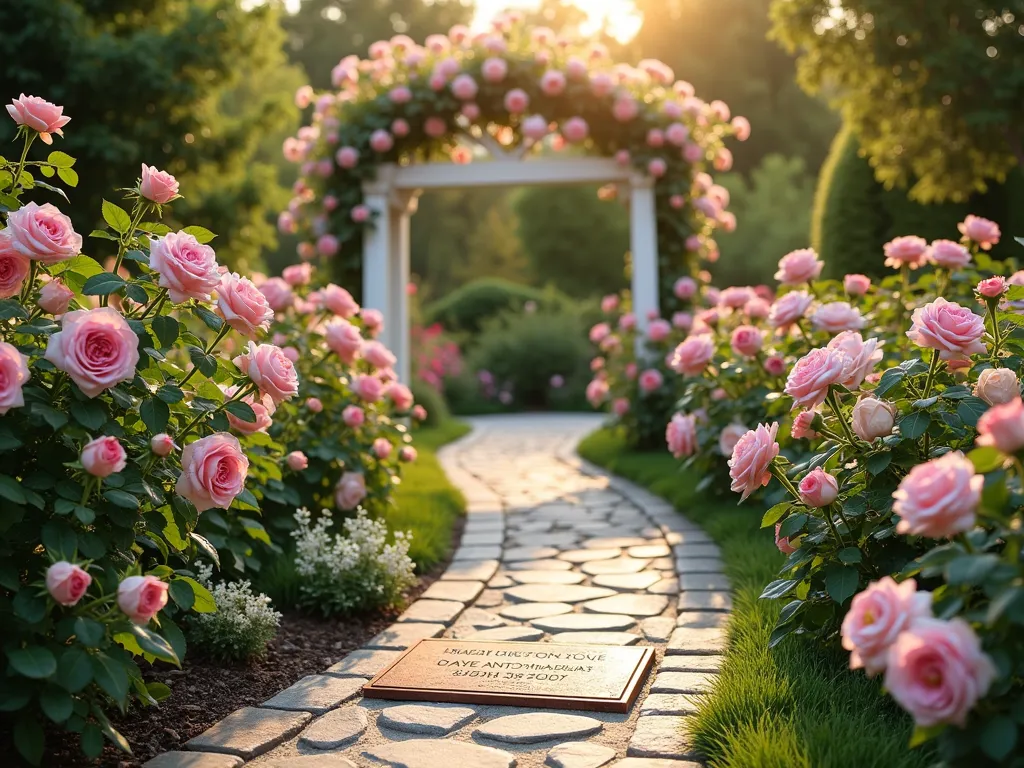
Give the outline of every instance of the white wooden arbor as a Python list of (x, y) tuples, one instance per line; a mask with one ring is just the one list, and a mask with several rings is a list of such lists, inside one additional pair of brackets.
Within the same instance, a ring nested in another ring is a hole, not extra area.
[(468, 164), (433, 163), (405, 166), (387, 164), (380, 167), (375, 180), (364, 183), (364, 202), (376, 215), (376, 225), (364, 235), (363, 280), (363, 305), (382, 311), (386, 323), (381, 339), (397, 357), (397, 372), (403, 382), (410, 382), (410, 343), (407, 286), (410, 276), (410, 217), (416, 210), (418, 196), (422, 190), (493, 186), (561, 185), (616, 182), (622, 189), (629, 188), (632, 262), (632, 300), (638, 328), (642, 333), (648, 325), (648, 313), (658, 311), (658, 264), (655, 198), (652, 178), (623, 167), (610, 158), (522, 159), (528, 147), (513, 153), (503, 151), (485, 137), (472, 137), (489, 150), (495, 160)]

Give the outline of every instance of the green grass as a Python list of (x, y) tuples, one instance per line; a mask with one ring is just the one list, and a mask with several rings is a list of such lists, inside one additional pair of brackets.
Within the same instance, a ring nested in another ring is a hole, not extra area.
[(758, 530), (763, 510), (752, 504), (737, 506), (734, 501), (702, 498), (693, 492), (697, 479), (679, 470), (677, 462), (665, 452), (631, 453), (620, 433), (603, 429), (585, 438), (578, 451), (585, 458), (643, 486), (666, 499), (714, 538), (721, 548), (727, 574), (734, 586), (734, 607), (729, 626), (730, 643), (713, 693), (703, 700), (692, 725), (695, 740), (713, 768), (923, 768), (933, 762), (929, 753), (907, 750), (913, 724), (880, 691), (880, 684), (846, 668), (846, 653), (823, 650), (797, 638), (789, 638), (771, 651), (766, 646), (780, 607), (775, 601), (758, 601), (761, 590), (774, 577), (782, 561), (769, 531)]

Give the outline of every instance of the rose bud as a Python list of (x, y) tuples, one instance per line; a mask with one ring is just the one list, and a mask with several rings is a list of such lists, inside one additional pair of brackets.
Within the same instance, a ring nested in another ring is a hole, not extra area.
[(160, 205), (168, 203), (178, 195), (179, 185), (174, 176), (164, 171), (158, 170), (143, 163), (139, 193), (144, 198)]
[(417, 457), (417, 452), (415, 448), (411, 446), (404, 446), (400, 449), (399, 456), (400, 461), (407, 463), (410, 463), (415, 461)]
[(891, 434), (895, 423), (893, 407), (888, 403), (872, 397), (865, 397), (857, 402), (854, 407), (852, 417), (852, 428), (855, 434), (863, 440), (870, 442), (879, 437), (885, 437)]
[(92, 581), (92, 577), (87, 572), (77, 565), (64, 561), (60, 561), (50, 566), (47, 570), (45, 579), (47, 590), (56, 602), (65, 606), (73, 606), (83, 597)]
[(798, 489), (801, 501), (811, 507), (818, 508), (829, 506), (838, 497), (838, 483), (835, 477), (817, 467), (801, 480)]
[(46, 312), (55, 315), (60, 315), (67, 312), (71, 301), (75, 293), (57, 278), (48, 282), (41, 288), (37, 305)]
[(992, 368), (982, 371), (974, 390), (975, 395), (983, 400), (991, 406), (1006, 404), (1021, 397), (1019, 381), (1012, 370), (1005, 368)]
[(132, 576), (124, 579), (117, 588), (117, 602), (119, 607), (133, 623), (145, 625), (167, 604), (168, 584), (152, 576)]
[(179, 448), (174, 442), (170, 435), (166, 433), (160, 433), (152, 437), (150, 443), (151, 451), (156, 455), (162, 457), (166, 457)]
[(323, 408), (322, 402), (317, 398), (311, 397), (306, 400), (306, 406), (310, 411), (314, 413), (318, 413), (322, 412)]
[(302, 471), (308, 467), (308, 459), (304, 453), (296, 450), (287, 454), (286, 461), (289, 468), (294, 471)]
[(91, 475), (102, 478), (123, 470), (126, 465), (126, 454), (120, 443), (115, 437), (104, 436), (92, 440), (83, 447), (80, 458), (83, 468)]

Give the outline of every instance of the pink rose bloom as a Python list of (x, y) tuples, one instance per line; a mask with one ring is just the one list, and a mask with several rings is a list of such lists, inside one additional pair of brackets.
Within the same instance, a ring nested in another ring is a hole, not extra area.
[(812, 439), (816, 438), (820, 435), (812, 429), (813, 419), (817, 415), (817, 411), (811, 410), (806, 410), (799, 413), (794, 419), (791, 431), (793, 438), (798, 439)]
[(692, 298), (696, 295), (697, 289), (697, 283), (693, 278), (687, 277), (681, 277), (675, 283), (673, 287), (673, 291), (676, 297), (682, 300), (687, 300)]
[(312, 277), (313, 268), (309, 263), (304, 264), (290, 265), (282, 270), (282, 278), (292, 287), (310, 284)]
[(838, 483), (835, 477), (817, 466), (800, 481), (798, 488), (801, 501), (810, 507), (821, 508), (829, 506), (838, 496)]
[(343, 510), (353, 510), (366, 498), (367, 493), (364, 475), (360, 472), (344, 472), (338, 482), (335, 489), (335, 498), (337, 506)]
[(385, 153), (391, 150), (395, 144), (392, 136), (388, 131), (381, 129), (377, 129), (371, 134), (370, 141), (370, 146), (376, 153)]
[(720, 432), (718, 444), (720, 452), (727, 458), (731, 458), (734, 448), (739, 441), (749, 430), (744, 425), (732, 423), (728, 425)]
[(946, 360), (984, 353), (987, 349), (981, 339), (985, 332), (984, 319), (964, 307), (940, 297), (928, 304), (914, 310), (912, 317), (912, 326), (906, 335), (920, 347), (936, 349), (941, 352), (942, 359)]
[(852, 296), (860, 296), (866, 294), (871, 286), (870, 278), (862, 274), (849, 274), (844, 277), (844, 289), (846, 293)]
[(733, 330), (731, 337), (730, 344), (734, 353), (742, 357), (752, 358), (758, 355), (763, 345), (763, 334), (761, 330), (754, 326), (746, 325), (742, 325)]
[(417, 421), (421, 422), (426, 420), (428, 416), (427, 410), (421, 405), (417, 404), (413, 408), (411, 412), (413, 418)]
[(598, 344), (611, 334), (611, 329), (607, 323), (598, 323), (591, 328), (589, 334), (589, 338), (592, 343)]
[(131, 576), (126, 578), (119, 584), (117, 592), (117, 603), (122, 612), (135, 624), (146, 625), (167, 603), (169, 585), (154, 576)]
[(330, 350), (336, 354), (345, 364), (351, 364), (361, 351), (363, 344), (363, 339), (358, 328), (345, 320), (338, 318), (327, 325), (324, 331), (325, 340)]
[(336, 236), (329, 234), (324, 234), (319, 237), (316, 242), (316, 250), (321, 256), (328, 257), (335, 256), (340, 248), (340, 242)]
[(409, 134), (411, 130), (409, 123), (405, 119), (399, 118), (392, 122), (391, 127), (391, 131), (394, 136), (401, 138), (403, 138)]
[(344, 423), (349, 427), (354, 429), (362, 426), (365, 420), (365, 413), (363, 409), (358, 406), (350, 405), (343, 410), (342, 417)]
[(207, 245), (202, 244), (193, 236), (184, 232), (175, 232), (156, 239), (152, 242), (150, 254), (150, 266), (159, 276), (159, 286), (167, 289), (172, 303), (182, 303), (192, 299), (205, 302), (210, 300), (210, 295), (220, 281), (220, 274), (214, 250)]
[(604, 358), (600, 357), (596, 357), (591, 360), (590, 367), (592, 371), (598, 371), (604, 368), (605, 364)]
[(848, 366), (840, 383), (851, 390), (859, 387), (878, 362), (882, 360), (882, 352), (880, 348), (884, 343), (875, 338), (865, 341), (857, 331), (844, 331), (830, 341), (827, 348), (840, 351), (846, 354), (849, 359)]
[(656, 369), (646, 369), (640, 375), (638, 381), (638, 385), (641, 392), (645, 394), (649, 394), (660, 388), (664, 382), (662, 374)]
[(667, 339), (671, 333), (671, 326), (668, 321), (661, 319), (657, 319), (650, 322), (647, 332), (648, 338), (653, 342), (661, 342)]
[(630, 122), (638, 116), (639, 112), (639, 106), (636, 100), (630, 96), (620, 96), (615, 101), (613, 105), (613, 117), (619, 122)]
[(65, 561), (59, 561), (50, 566), (47, 570), (45, 579), (48, 592), (57, 603), (64, 606), (74, 606), (85, 594), (92, 581), (91, 575), (79, 566)]
[(121, 471), (125, 468), (127, 456), (119, 441), (115, 437), (103, 436), (90, 441), (83, 448), (80, 456), (80, 460), (85, 471), (94, 476), (104, 478)]
[(914, 467), (903, 479), (894, 493), (893, 511), (901, 517), (896, 529), (899, 534), (919, 535), (934, 538), (945, 538), (971, 529), (975, 522), (975, 511), (980, 501), (984, 477), (975, 473), (973, 464), (958, 450)]
[(521, 131), (525, 137), (537, 141), (541, 140), (548, 132), (548, 121), (543, 117), (539, 115), (533, 115), (524, 119), (521, 123)]
[(39, 307), (50, 314), (59, 315), (66, 313), (74, 296), (74, 292), (59, 279), (53, 279), (43, 285), (40, 291), (38, 302)]
[(718, 304), (723, 307), (736, 308), (743, 307), (754, 295), (751, 287), (741, 286), (730, 286), (721, 291), (718, 298)]
[(62, 319), (62, 330), (50, 336), (44, 357), (59, 369), (66, 372), (85, 395), (92, 398), (124, 381), (133, 379), (139, 358), (137, 337), (123, 317), (114, 308), (106, 307), (90, 310), (78, 310), (65, 314)]
[(1001, 405), (1021, 399), (1020, 384), (1016, 375), (1012, 370), (1005, 368), (990, 368), (982, 371), (974, 389), (974, 394), (991, 406)]
[(738, 141), (743, 142), (749, 138), (751, 133), (751, 127), (749, 121), (744, 117), (740, 116), (732, 117), (731, 125), (734, 131), (734, 135)]
[(780, 534), (782, 523), (780, 522), (776, 524), (775, 531), (775, 542), (776, 546), (781, 553), (788, 555), (797, 551), (798, 547), (793, 546), (789, 538), (780, 536)]
[(372, 403), (380, 400), (383, 394), (383, 384), (377, 377), (366, 375), (357, 375), (352, 382), (352, 391), (363, 401)]
[(659, 129), (654, 128), (649, 130), (647, 134), (646, 141), (647, 145), (652, 148), (660, 148), (664, 146), (665, 140), (664, 132)]
[(814, 329), (835, 333), (861, 329), (866, 325), (866, 321), (861, 315), (859, 311), (848, 303), (842, 301), (826, 303), (817, 308), (810, 318)]
[(971, 261), (971, 254), (969, 250), (959, 243), (948, 240), (934, 240), (931, 245), (927, 256), (927, 260), (939, 266), (952, 270), (965, 268)]
[(638, 372), (638, 368), (636, 362), (629, 362), (625, 367), (624, 372), (627, 379), (631, 381), (636, 379)]
[(0, 342), (0, 415), (4, 415), (13, 408), (24, 407), (23, 386), (29, 380), (31, 375), (28, 365), (28, 357), (19, 352), (17, 348), (6, 342)]
[(311, 412), (316, 413), (320, 413), (323, 409), (323, 405), (319, 398), (311, 397), (306, 399), (305, 405)]
[(298, 394), (298, 377), (292, 362), (279, 347), (271, 344), (260, 344), (250, 341), (246, 353), (233, 359), (234, 364), (257, 386), (262, 394), (269, 396), (274, 403), (278, 404)]
[[(256, 432), (265, 432), (273, 423), (272, 417), (276, 410), (276, 406), (273, 400), (267, 395), (262, 395), (257, 399), (254, 395), (250, 395), (241, 400), (251, 407), (255, 415), (255, 421), (246, 421), (227, 411), (227, 418), (231, 428), (237, 432), (246, 435), (252, 434)], [(228, 387), (225, 391), (225, 397), (230, 398), (237, 394), (238, 387)]]
[(152, 453), (159, 457), (165, 457), (169, 455), (174, 451), (179, 449), (171, 436), (166, 433), (158, 433), (151, 438), (150, 445)]
[(179, 185), (174, 176), (164, 171), (158, 170), (143, 163), (139, 191), (142, 197), (159, 205), (168, 203), (178, 195)]
[(586, 398), (592, 407), (596, 408), (602, 404), (607, 398), (609, 390), (607, 382), (602, 379), (594, 379), (586, 386)]
[[(260, 290), (247, 278), (240, 277), (237, 273), (224, 273), (216, 290), (216, 311), (230, 327), (245, 337), (252, 339), (256, 337), (261, 330), (266, 331), (275, 316), (268, 300), (266, 290), (272, 281), (267, 281)], [(270, 288), (270, 295), (277, 295), (275, 288)]]
[(6, 299), (20, 294), (22, 287), (30, 272), (30, 259), (15, 250), (9, 237), (5, 236), (4, 231), (0, 229), (0, 299)]
[(362, 347), (360, 356), (374, 367), (379, 369), (390, 368), (394, 366), (397, 360), (393, 353), (379, 341), (365, 341)]
[(416, 461), (418, 455), (416, 449), (412, 446), (403, 446), (399, 452), (399, 461), (406, 463), (411, 463)]
[(735, 445), (728, 463), (730, 468), (731, 490), (742, 493), (741, 501), (760, 488), (768, 484), (771, 478), (770, 467), (780, 450), (776, 438), (778, 430), (778, 423), (769, 425), (761, 424), (755, 429), (744, 434)]
[(435, 139), (443, 137), (447, 131), (447, 125), (444, 119), (434, 116), (430, 116), (424, 122), (424, 131), (427, 136)]
[(377, 310), (369, 308), (363, 308), (360, 312), (360, 317), (363, 322), (364, 328), (370, 336), (375, 336), (383, 330), (384, 324), (384, 319), (382, 313)]
[(688, 337), (676, 348), (669, 365), (678, 374), (688, 376), (696, 376), (702, 374), (715, 354), (715, 345), (713, 340), (709, 335), (699, 334)]
[(794, 399), (793, 408), (801, 407), (812, 409), (824, 402), (830, 387), (843, 379), (850, 359), (842, 351), (825, 348), (817, 348), (798, 360), (790, 372), (784, 391)]
[(627, 167), (631, 161), (631, 156), (628, 150), (617, 150), (614, 158), (616, 163), (622, 167)]
[(768, 324), (772, 327), (778, 329), (784, 329), (803, 318), (813, 302), (813, 297), (805, 291), (792, 291), (779, 298), (772, 304), (768, 317)]
[(387, 389), (385, 393), (399, 412), (406, 412), (412, 407), (414, 400), (411, 390), (406, 386), (397, 382), (393, 382)]
[(372, 450), (375, 457), (380, 460), (384, 460), (388, 458), (392, 451), (392, 445), (390, 441), (385, 438), (376, 438), (372, 445)]
[(370, 209), (365, 205), (360, 204), (352, 208), (350, 215), (352, 220), (357, 223), (364, 223), (370, 219)]
[(480, 109), (478, 105), (474, 103), (467, 103), (461, 108), (460, 113), (469, 120), (474, 121), (480, 117)]
[(985, 298), (997, 298), (1003, 295), (1007, 289), (1007, 282), (1002, 276), (996, 276), (988, 279), (981, 280), (978, 284), (976, 289), (981, 296)]
[(4, 230), (0, 230), (6, 242), (3, 247), (5, 251), (11, 249), (28, 259), (40, 261), (47, 265), (53, 265), (77, 256), (82, 252), (83, 238), (74, 231), (71, 220), (52, 205), (48, 203), (41, 206), (33, 202), (28, 202), (22, 208), (8, 212), (8, 227)]
[(687, 312), (675, 312), (672, 317), (672, 326), (681, 330), (689, 330), (693, 324), (693, 318), (691, 314)]
[(852, 428), (857, 437), (868, 442), (873, 442), (876, 438), (890, 436), (895, 424), (895, 411), (893, 405), (869, 396), (861, 399), (855, 404), (852, 414)]
[(991, 408), (980, 417), (977, 427), (979, 435), (976, 441), (977, 445), (994, 447), (1005, 453), (1012, 454), (1024, 447), (1024, 405), (1019, 395)]
[(392, 103), (401, 105), (409, 102), (412, 98), (412, 91), (406, 86), (402, 85), (391, 89), (388, 93), (388, 98)]
[(683, 151), (683, 155), (685, 160), (690, 163), (696, 163), (704, 159), (705, 153), (701, 146), (693, 143), (687, 143)]
[(334, 284), (329, 284), (319, 291), (319, 303), (321, 307), (343, 318), (349, 318), (355, 316), (360, 310), (359, 305), (347, 290)]
[(843, 621), (841, 631), (843, 648), (851, 652), (849, 665), (851, 669), (863, 668), (870, 678), (886, 669), (889, 650), (899, 635), (921, 619), (932, 618), (931, 593), (918, 591), (916, 581), (911, 578), (899, 584), (888, 575), (869, 585), (866, 589), (853, 597), (849, 611)]
[(619, 329), (624, 332), (630, 332), (636, 329), (636, 317), (634, 313), (628, 312), (621, 316), (618, 323)]
[(964, 620), (957, 618), (952, 620), (920, 619), (900, 634), (890, 648), (884, 685), (896, 702), (910, 714), (918, 726), (925, 728), (947, 723), (964, 727), (969, 712), (988, 691), (997, 673), (994, 663), (982, 650), (980, 640)]
[(352, 169), (358, 164), (359, 158), (359, 154), (358, 150), (350, 146), (345, 146), (338, 149), (335, 155), (336, 162), (342, 169)]
[(665, 133), (666, 139), (672, 144), (678, 147), (682, 147), (686, 142), (690, 135), (689, 129), (683, 124), (678, 122), (674, 122), (667, 127)]
[(669, 452), (677, 459), (694, 454), (698, 447), (695, 416), (689, 414), (677, 413), (672, 418), (666, 428), (666, 441)]
[(286, 459), (287, 466), (293, 471), (300, 471), (305, 470), (308, 466), (308, 459), (303, 452), (296, 450), (287, 454)]
[(966, 239), (978, 244), (982, 250), (988, 250), (1000, 241), (1001, 233), (999, 226), (990, 220), (972, 215), (968, 215), (962, 223), (958, 224), (958, 229)]
[(483, 79), (490, 83), (499, 83), (505, 79), (508, 71), (508, 64), (504, 59), (496, 57), (492, 57), (485, 60), (482, 65), (481, 72)]
[(769, 355), (764, 361), (763, 366), (765, 371), (771, 375), (778, 376), (782, 376), (785, 372), (786, 368), (784, 359), (778, 355)]
[(884, 264), (897, 269), (905, 265), (912, 269), (916, 269), (925, 263), (928, 253), (928, 244), (923, 238), (916, 236), (905, 236), (896, 238), (884, 245), (884, 253), (886, 257)]
[(275, 277), (269, 279), (260, 285), (259, 290), (263, 295), (269, 308), (274, 312), (282, 312), (292, 307), (295, 302), (295, 296), (291, 287), (285, 280), (279, 277)]
[(823, 268), (824, 264), (813, 249), (809, 248), (793, 251), (786, 255), (779, 261), (778, 270), (775, 275), (775, 279), (786, 285), (797, 286), (807, 282), (811, 282), (819, 277)]
[(614, 399), (611, 408), (613, 413), (618, 417), (621, 418), (625, 417), (631, 410), (631, 405), (629, 400), (624, 397)]
[(585, 140), (589, 134), (589, 125), (582, 117), (572, 117), (563, 124), (562, 129), (562, 133), (566, 140), (572, 143), (579, 143)]
[(512, 114), (523, 114), (529, 105), (529, 96), (521, 89), (517, 88), (511, 90), (505, 95), (504, 104), (507, 111)]
[(661, 158), (653, 158), (648, 164), (648, 173), (653, 177), (657, 179), (663, 177), (667, 172), (668, 167), (666, 161)]
[(545, 95), (552, 97), (561, 94), (565, 89), (567, 83), (566, 76), (561, 71), (553, 70), (548, 70), (542, 76), (540, 82), (541, 89)]
[(602, 311), (606, 314), (610, 314), (616, 311), (619, 306), (619, 297), (615, 294), (609, 294), (602, 299), (601, 306)]
[(228, 509), (233, 501), (244, 489), (249, 463), (237, 438), (227, 433), (219, 432), (199, 439), (185, 446), (181, 458), (182, 470), (175, 487), (176, 493), (191, 502), (199, 513), (211, 508)]
[(591, 89), (595, 96), (602, 98), (610, 95), (614, 87), (614, 82), (611, 76), (606, 73), (600, 72), (591, 74), (590, 79), (590, 83)]
[(62, 128), (72, 119), (63, 115), (63, 108), (45, 100), (40, 97), (28, 96), (22, 93), (19, 98), (13, 100), (11, 104), (7, 105), (7, 111), (16, 124), (25, 126), (38, 132), (42, 141), (48, 145), (52, 144), (52, 134), (63, 136)]

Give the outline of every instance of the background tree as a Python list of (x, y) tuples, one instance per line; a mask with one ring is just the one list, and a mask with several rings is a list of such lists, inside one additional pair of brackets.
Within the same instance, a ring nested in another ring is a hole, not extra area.
[(834, 105), (841, 108), (875, 170), (875, 176), (889, 187), (909, 188), (911, 197), (922, 202), (966, 200), (972, 192), (984, 192), (991, 180), (1003, 181), (1011, 167), (1024, 161), (1024, 26), (1024, 1), (1012, 0), (996, 4), (982, 0), (842, 0), (775, 0), (771, 9), (774, 36), (791, 52), (799, 52), (799, 82), (810, 94), (832, 88)]

